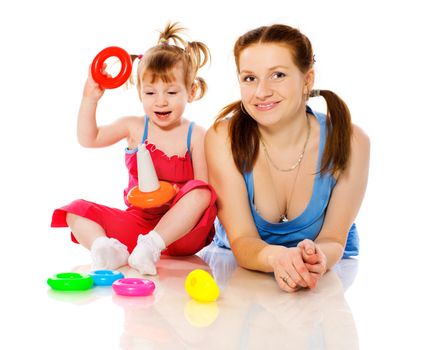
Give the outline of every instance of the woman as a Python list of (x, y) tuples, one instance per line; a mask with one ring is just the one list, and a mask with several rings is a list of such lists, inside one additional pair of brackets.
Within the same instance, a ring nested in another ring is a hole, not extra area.
[[(256, 28), (241, 36), (235, 44), (234, 51), (241, 93), (241, 101), (234, 102), (223, 109), (206, 136), (206, 154), (209, 170), (209, 179), (218, 194), (218, 219), (215, 241), (219, 246), (231, 248), (239, 264), (248, 269), (274, 273), (276, 281), (281, 289), (290, 293), (302, 288), (314, 288), (323, 274), (342, 258), (358, 254), (358, 235), (353, 223), (363, 199), (367, 183), (369, 163), (369, 139), (361, 129), (351, 123), (350, 113), (345, 103), (330, 90), (312, 90), (314, 83), (314, 58), (310, 41), (297, 29), (283, 25)], [(322, 96), (327, 102), (327, 115), (314, 112), (306, 104), (309, 97)]]

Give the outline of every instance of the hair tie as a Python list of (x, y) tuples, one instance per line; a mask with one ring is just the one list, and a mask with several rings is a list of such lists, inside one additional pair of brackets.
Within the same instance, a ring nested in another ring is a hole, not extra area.
[(168, 45), (169, 44), (167, 39), (166, 38), (162, 38), (159, 40), (160, 44), (164, 45)]
[(310, 97), (317, 97), (321, 95), (321, 90), (317, 89), (315, 90), (311, 90), (310, 95)]
[(137, 58), (140, 60), (144, 57), (142, 56), (144, 55), (140, 54), (136, 56), (138, 57)]

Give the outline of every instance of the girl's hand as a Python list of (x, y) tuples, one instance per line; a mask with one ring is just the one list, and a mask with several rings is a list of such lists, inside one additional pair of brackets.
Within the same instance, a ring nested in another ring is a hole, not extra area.
[[(83, 92), (83, 98), (89, 99), (95, 101), (93, 102), (97, 102), (103, 95), (105, 90), (101, 88), (97, 82), (95, 82), (92, 76), (91, 71), (91, 65), (88, 70), (88, 76), (86, 81), (85, 84)], [(111, 77), (111, 75), (106, 72), (105, 69), (107, 66), (105, 62), (103, 65), (103, 75), (108, 76), (106, 77)]]
[[(281, 247), (282, 249), (275, 254), (269, 257), (270, 264), (273, 268), (276, 281), (281, 289), (287, 292), (294, 292), (302, 288), (314, 288), (316, 285), (319, 278), (314, 272), (310, 272), (313, 270), (313, 266), (307, 267), (313, 264), (306, 264), (303, 258), (303, 253), (300, 247), (289, 248)], [(315, 270), (319, 271), (321, 270), (318, 265)]]

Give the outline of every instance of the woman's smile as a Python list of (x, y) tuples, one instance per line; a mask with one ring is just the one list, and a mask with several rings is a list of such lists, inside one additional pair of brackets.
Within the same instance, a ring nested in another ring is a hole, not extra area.
[(256, 104), (255, 103), (256, 110), (261, 111), (268, 111), (273, 109), (281, 102), (279, 101), (277, 102), (267, 102)]

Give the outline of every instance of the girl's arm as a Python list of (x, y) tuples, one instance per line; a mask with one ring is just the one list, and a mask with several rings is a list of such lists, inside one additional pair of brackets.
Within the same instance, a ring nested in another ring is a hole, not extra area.
[(204, 129), (196, 125), (195, 125), (192, 132), (191, 146), (192, 164), (193, 162), (194, 178), (200, 180), (201, 180), (207, 183), (208, 181), (208, 172), (204, 148), (205, 136), (206, 133)]
[(348, 232), (357, 215), (363, 199), (367, 184), (369, 168), (370, 144), (368, 136), (357, 126), (353, 126), (353, 131), (350, 162), (346, 170), (340, 174), (331, 196), (322, 228), (315, 242), (318, 248), (322, 250), (326, 257), (326, 268), (329, 269), (342, 258), (347, 239)]
[(128, 138), (130, 134), (129, 130), (132, 128), (132, 123), (136, 122), (137, 117), (127, 117), (121, 118), (111, 124), (103, 126), (97, 126), (96, 117), (96, 111), (98, 102), (104, 93), (104, 91), (93, 79), (89, 69), (87, 81), (84, 88), (83, 95), (78, 115), (77, 130), (77, 135), (79, 143), (85, 147), (103, 147), (111, 145), (119, 141), (124, 138)]

